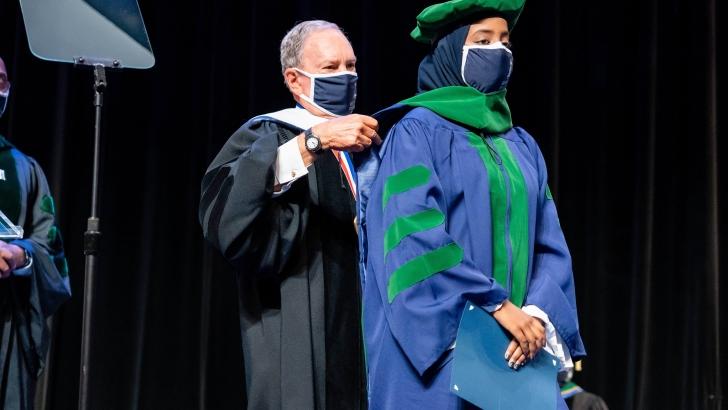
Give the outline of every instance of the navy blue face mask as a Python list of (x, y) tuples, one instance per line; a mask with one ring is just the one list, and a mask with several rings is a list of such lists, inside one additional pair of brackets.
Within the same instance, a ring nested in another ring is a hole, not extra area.
[(463, 52), (461, 73), (462, 77), (466, 84), (484, 93), (490, 93), (500, 91), (506, 88), (512, 71), (513, 61), (512, 52), (501, 43), (496, 43), (491, 45), (472, 45), (463, 47)]
[(9, 89), (5, 92), (0, 92), (0, 118), (4, 114), (7, 104), (9, 97)]
[(354, 110), (357, 94), (357, 83), (358, 77), (355, 72), (347, 71), (328, 74), (314, 74), (295, 68), (294, 69), (311, 79), (310, 96), (300, 93), (300, 97), (325, 113), (334, 116), (341, 116), (351, 114)]

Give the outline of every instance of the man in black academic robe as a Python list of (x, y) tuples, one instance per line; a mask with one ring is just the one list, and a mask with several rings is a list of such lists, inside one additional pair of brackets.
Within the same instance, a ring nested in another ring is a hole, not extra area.
[[(23, 410), (32, 409), (37, 378), (44, 367), (50, 337), (46, 321), (70, 295), (67, 264), (64, 255), (61, 236), (55, 221), (55, 205), (42, 170), (35, 160), (24, 155), (0, 135), (0, 210), (8, 219), (3, 221), (6, 226), (11, 224), (22, 228), (23, 234), (21, 238), (0, 237), (0, 409), (13, 410)], [(9, 92), (9, 84), (4, 63), (0, 58), (0, 117), (4, 110)]]
[(358, 245), (354, 222), (355, 214), (356, 180), (347, 151), (361, 151), (373, 143), (380, 143), (376, 120), (362, 115), (351, 115), (356, 94), (355, 55), (347, 39), (336, 25), (322, 21), (308, 21), (296, 25), (281, 42), (281, 62), (285, 81), (296, 102), (296, 107), (256, 117), (245, 123), (228, 141), (211, 164), (203, 180), (200, 216), (205, 236), (238, 270), (240, 318), (245, 366), (248, 409), (366, 409), (366, 380), (361, 328), (360, 279), (358, 273)]

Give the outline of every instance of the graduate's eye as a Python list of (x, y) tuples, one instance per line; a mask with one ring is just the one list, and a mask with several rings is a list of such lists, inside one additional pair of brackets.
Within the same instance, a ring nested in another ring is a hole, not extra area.
[(476, 39), (475, 44), (483, 45), (487, 45), (491, 44), (491, 43), (490, 39), (485, 38), (483, 39), (477, 40)]
[(509, 41), (504, 41), (503, 44), (506, 48), (511, 49), (513, 45), (513, 43)]

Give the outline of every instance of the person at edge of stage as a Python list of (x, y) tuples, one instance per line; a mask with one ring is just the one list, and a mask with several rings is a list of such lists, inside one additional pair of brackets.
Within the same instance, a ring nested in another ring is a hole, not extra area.
[[(419, 14), (412, 38), (432, 46), (418, 68), (418, 94), (376, 114), (384, 140), (380, 147), (373, 147), (363, 161), (356, 157), (358, 175), (365, 346), (368, 367), (369, 405), (371, 409), (468, 409), (474, 405), (462, 399), (450, 384), (453, 359), (461, 345), (455, 341), (466, 302), (488, 311), (513, 339), (503, 353), (508, 367), (519, 369), (543, 349), (557, 357), (561, 370), (570, 369), (585, 353), (578, 325), (571, 259), (548, 185), (545, 161), (535, 140), (524, 129), (513, 126), (505, 96), (513, 62), (509, 38), (526, 0), (457, 0), (432, 5)], [(566, 408), (554, 379), (554, 406)]]
[[(45, 175), (37, 162), (19, 151), (0, 134), (0, 209), (10, 223), (23, 229), (23, 238), (0, 240), (0, 408), (8, 410), (33, 410), (36, 381), (45, 366), (50, 339), (50, 333), (46, 321), (71, 295), (67, 263), (64, 255), (62, 238), (55, 221), (55, 207)], [(0, 118), (5, 113), (10, 93), (10, 83), (4, 61), (0, 57)]]
[(284, 81), (296, 103), (294, 107), (252, 118), (233, 134), (211, 163), (203, 179), (199, 216), (205, 237), (238, 271), (239, 301), (248, 404), (249, 409), (366, 409), (366, 383), (361, 325), (359, 276), (357, 267), (358, 243), (355, 228), (356, 177), (348, 152), (362, 150), (381, 141), (377, 133), (378, 121), (368, 116), (353, 114), (357, 90), (356, 56), (346, 36), (337, 25), (326, 21), (315, 20), (299, 23), (285, 35), (279, 48)]

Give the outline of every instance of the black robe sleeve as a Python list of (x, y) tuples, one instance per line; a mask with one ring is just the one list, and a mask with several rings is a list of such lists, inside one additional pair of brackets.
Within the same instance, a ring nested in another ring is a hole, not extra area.
[(271, 122), (264, 121), (256, 123), (247, 123), (232, 135), (209, 167), (202, 181), (202, 193), (199, 215), (205, 237), (214, 246), (237, 268), (246, 274), (266, 276), (280, 273), (288, 261), (289, 256), (305, 231), (306, 209), (304, 202), (308, 195), (301, 195), (303, 189), (308, 192), (306, 178), (296, 181), (291, 189), (279, 196), (273, 197), (275, 165), (278, 147), (295, 136), (293, 132)]
[(32, 291), (31, 300), (34, 310), (37, 310), (38, 320), (43, 320), (55, 313), (61, 304), (70, 298), (71, 293), (68, 275), (68, 267), (64, 252), (61, 234), (56, 224), (55, 215), (55, 204), (42, 169), (34, 160), (29, 159), (31, 171), (31, 186), (29, 190), (27, 219), (24, 225), (24, 239), (11, 242), (23, 248), (32, 260), (30, 268), (22, 275), (16, 272), (15, 276), (27, 276), (32, 283)]
[(50, 338), (46, 321), (71, 294), (66, 261), (61, 236), (55, 221), (55, 206), (42, 169), (34, 160), (18, 155), (18, 172), (20, 176), (21, 206), (25, 211), (25, 219), (22, 223), (25, 238), (12, 241), (15, 245), (22, 247), (32, 261), (29, 266), (14, 271), (11, 276), (0, 283), (0, 317), (10, 320), (0, 326), (0, 408), (32, 409), (35, 381), (44, 367)]

